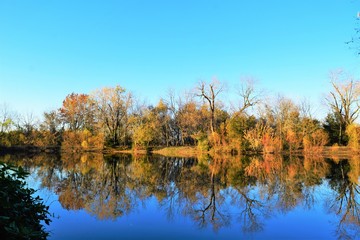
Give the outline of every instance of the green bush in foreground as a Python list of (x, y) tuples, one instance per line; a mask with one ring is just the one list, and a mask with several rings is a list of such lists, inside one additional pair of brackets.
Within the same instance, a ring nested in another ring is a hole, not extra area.
[(28, 188), (24, 185), (26, 184), (24, 180), (28, 173), (23, 170), (23, 168), (11, 167), (0, 162), (0, 235), (5, 239), (46, 239), (49, 234), (45, 230), (42, 222), (48, 225), (51, 221), (49, 217), (50, 215), (48, 211), (49, 207), (44, 205), (41, 198), (39, 196), (35, 197), (31, 196), (35, 193), (35, 189)]

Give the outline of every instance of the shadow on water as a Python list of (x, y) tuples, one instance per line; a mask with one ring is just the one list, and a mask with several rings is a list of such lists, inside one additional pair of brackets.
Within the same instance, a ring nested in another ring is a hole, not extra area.
[[(28, 171), (37, 173), (42, 188), (48, 189), (58, 195), (59, 202), (64, 209), (73, 210), (83, 209), (100, 220), (109, 219), (117, 219), (134, 211), (147, 204), (150, 198), (155, 198), (162, 211), (164, 211), (169, 221), (178, 216), (188, 217), (200, 228), (211, 227), (214, 231), (234, 225), (239, 226), (243, 232), (258, 232), (263, 230), (268, 219), (281, 214), (288, 213), (300, 206), (310, 210), (321, 203), (328, 214), (336, 216), (337, 221), (334, 231), (338, 238), (354, 238), (359, 237), (360, 220), (359, 189), (360, 162), (358, 157), (347, 159), (329, 159), (319, 156), (298, 156), (294, 157), (275, 155), (232, 157), (228, 156), (203, 156), (199, 158), (189, 158), (154, 156), (111, 155), (93, 154), (57, 155), (39, 155), (27, 156), (7, 155), (0, 157), (1, 161), (23, 166)], [(325, 186), (328, 194), (317, 194), (318, 189)]]

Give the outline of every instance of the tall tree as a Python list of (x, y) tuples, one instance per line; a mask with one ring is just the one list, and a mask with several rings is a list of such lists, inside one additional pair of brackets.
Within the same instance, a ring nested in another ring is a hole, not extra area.
[(217, 97), (223, 90), (223, 86), (219, 81), (215, 79), (211, 83), (207, 83), (203, 81), (199, 83), (199, 84), (196, 90), (197, 90), (197, 95), (208, 102), (210, 113), (210, 129), (213, 134), (216, 130), (215, 114), (216, 106), (216, 101)]
[(267, 124), (275, 129), (276, 135), (280, 139), (281, 145), (285, 145), (284, 144), (285, 137), (289, 142), (291, 138), (292, 142), (296, 140), (301, 141), (302, 138), (298, 135), (301, 130), (300, 127), (300, 116), (299, 107), (290, 99), (280, 96), (276, 100), (273, 104), (265, 104), (265, 113), (266, 111), (265, 118)]
[(332, 73), (330, 77), (332, 88), (326, 100), (332, 112), (335, 117), (335, 119), (339, 121), (339, 131), (338, 138), (339, 144), (342, 144), (343, 135), (345, 134), (346, 127), (354, 122), (358, 117), (360, 113), (360, 104), (359, 100), (360, 94), (360, 82), (356, 80), (351, 76), (341, 71), (336, 72)]
[(81, 130), (87, 128), (92, 128), (94, 121), (94, 107), (87, 94), (77, 94), (73, 93), (68, 95), (65, 99), (61, 108), (59, 109), (61, 118), (64, 123), (68, 125), (69, 130), (74, 131)]
[(142, 146), (148, 148), (152, 144), (160, 144), (162, 135), (162, 125), (159, 118), (155, 108), (149, 107), (142, 112), (142, 113), (135, 117), (136, 119), (135, 124), (133, 124), (133, 138), (134, 146), (137, 147)]
[(171, 119), (170, 110), (169, 112), (170, 107), (167, 104), (163, 99), (161, 99), (153, 110), (156, 114), (157, 120), (160, 124), (161, 131), (162, 137), (162, 144), (169, 146), (172, 136)]
[(111, 141), (113, 145), (118, 145), (122, 142), (123, 144), (127, 144), (128, 133), (128, 118), (129, 112), (132, 106), (132, 94), (127, 91), (119, 85), (115, 87), (107, 87), (100, 89), (96, 91), (92, 94), (92, 99), (96, 102), (98, 114), (97, 114), (100, 121), (105, 128)]
[(181, 145), (190, 145), (195, 144), (195, 135), (200, 132), (204, 132), (206, 124), (208, 124), (207, 115), (208, 112), (206, 108), (199, 107), (194, 101), (189, 101), (181, 106), (176, 116), (176, 121), (180, 130), (181, 140)]
[(44, 112), (43, 117), (44, 119), (40, 127), (41, 127), (41, 129), (48, 131), (52, 134), (53, 134), (59, 131), (60, 129), (61, 121), (58, 112), (54, 111), (50, 111), (48, 112)]

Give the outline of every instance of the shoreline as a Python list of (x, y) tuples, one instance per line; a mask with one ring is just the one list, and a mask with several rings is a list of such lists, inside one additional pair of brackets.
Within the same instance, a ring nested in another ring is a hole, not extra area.
[(230, 155), (271, 155), (269, 154), (278, 155), (278, 154), (285, 155), (316, 155), (328, 158), (349, 158), (355, 156), (360, 156), (360, 149), (355, 149), (345, 146), (328, 146), (312, 151), (305, 151), (302, 149), (294, 151), (283, 151), (278, 153), (268, 152), (270, 153), (262, 152), (257, 152), (247, 151), (240, 154), (233, 154), (223, 151), (216, 151), (213, 149), (206, 151), (201, 151), (195, 146), (183, 146), (161, 147), (155, 147), (149, 150), (143, 149), (127, 149), (115, 148), (95, 149), (91, 149), (84, 151), (62, 151), (60, 147), (48, 146), (44, 147), (30, 146), (16, 146), (8, 147), (0, 146), (0, 155), (9, 154), (39, 154), (43, 153), (48, 154), (58, 154), (67, 153), (71, 154), (76, 153), (92, 153), (115, 154), (130, 154), (139, 155), (154, 154), (169, 157), (195, 157), (206, 154), (211, 155), (219, 154)]

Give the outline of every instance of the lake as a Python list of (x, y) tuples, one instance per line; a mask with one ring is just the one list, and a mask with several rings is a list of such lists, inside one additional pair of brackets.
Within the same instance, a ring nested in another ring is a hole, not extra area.
[(51, 232), (50, 239), (340, 239), (360, 239), (360, 214), (359, 189), (360, 157), (348, 159), (331, 159), (318, 156), (280, 156), (273, 155), (255, 156), (201, 156), (197, 158), (190, 158), (155, 156), (84, 154), (45, 155), (6, 155), (0, 157), (0, 161), (24, 167), (31, 175), (27, 178), (28, 186), (37, 189), (37, 194), (42, 197), (54, 215), (52, 222), (46, 229)]

